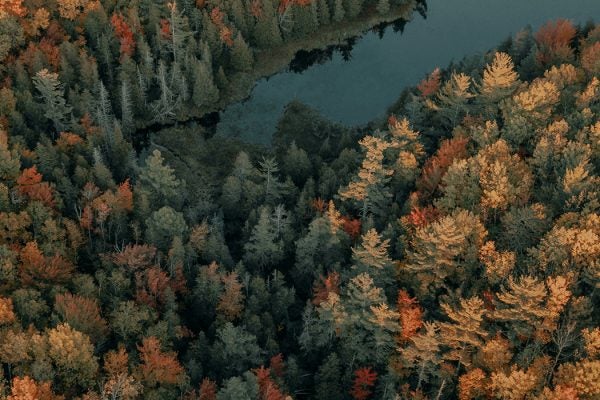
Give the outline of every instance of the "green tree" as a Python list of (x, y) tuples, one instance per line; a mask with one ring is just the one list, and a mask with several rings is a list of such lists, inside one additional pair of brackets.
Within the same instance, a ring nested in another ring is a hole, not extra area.
[(259, 219), (253, 230), (248, 242), (244, 246), (244, 261), (249, 265), (262, 271), (275, 266), (283, 259), (283, 248), (281, 239), (278, 237), (275, 225), (272, 223), (270, 209), (264, 206), (260, 211)]
[(248, 333), (241, 327), (235, 326), (228, 321), (225, 325), (218, 329), (216, 335), (216, 339), (211, 349), (211, 357), (215, 371), (219, 371), (220, 376), (225, 377), (240, 374), (250, 368), (257, 367), (261, 360), (261, 350), (256, 341), (256, 337)]
[(62, 86), (58, 78), (58, 74), (49, 72), (47, 69), (41, 69), (33, 79), (34, 85), (41, 95), (44, 103), (44, 116), (52, 121), (56, 132), (61, 132), (69, 129), (71, 122), (71, 107), (66, 103)]
[(147, 221), (146, 236), (148, 241), (156, 246), (160, 249), (167, 250), (172, 241), (173, 237), (184, 235), (188, 228), (183, 215), (167, 205), (152, 213)]
[(340, 361), (336, 353), (330, 353), (319, 368), (317, 373), (315, 376), (315, 399), (339, 400), (343, 400), (343, 392), (341, 380), (342, 378), (342, 370)]
[(219, 90), (215, 84), (211, 67), (204, 61), (196, 61), (192, 64), (193, 72), (192, 101), (198, 107), (204, 107), (209, 106), (215, 103), (219, 100)]
[(139, 173), (139, 180), (143, 190), (149, 194), (151, 202), (156, 208), (163, 204), (176, 204), (181, 198), (181, 190), (183, 187), (183, 182), (176, 178), (173, 168), (165, 164), (164, 159), (160, 151), (156, 149), (145, 159), (145, 164), (141, 169)]
[(233, 42), (233, 45), (231, 49), (231, 62), (233, 67), (238, 71), (248, 71), (252, 69), (253, 63), (253, 54), (251, 48), (249, 47), (241, 33), (238, 32)]

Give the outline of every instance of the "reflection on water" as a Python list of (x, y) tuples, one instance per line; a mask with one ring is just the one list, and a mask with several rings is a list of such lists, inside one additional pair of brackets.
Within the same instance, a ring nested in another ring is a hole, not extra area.
[(298, 100), (316, 109), (326, 117), (350, 126), (362, 124), (382, 116), (386, 109), (394, 102), (405, 87), (415, 84), (437, 66), (444, 66), (469, 54), (487, 51), (528, 25), (536, 29), (548, 20), (567, 17), (577, 23), (584, 23), (593, 18), (600, 19), (600, 0), (429, 0), (420, 6), (412, 21), (398, 21), (390, 25), (377, 26), (362, 36), (323, 50), (298, 52), (288, 69), (269, 78), (258, 81), (249, 99), (229, 106), (222, 114), (216, 129), (218, 135), (232, 136), (256, 143), (268, 144), (286, 104), (294, 100)]

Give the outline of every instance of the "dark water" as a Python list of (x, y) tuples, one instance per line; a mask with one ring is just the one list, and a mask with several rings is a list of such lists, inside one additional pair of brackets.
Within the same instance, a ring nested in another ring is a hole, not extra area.
[[(378, 117), (394, 102), (405, 87), (416, 84), (429, 72), (438, 66), (445, 66), (452, 61), (477, 52), (485, 52), (529, 24), (536, 29), (550, 19), (567, 18), (576, 23), (584, 23), (592, 19), (600, 21), (600, 0), (427, 0), (427, 11), (421, 14), (416, 13), (410, 22), (370, 32), (342, 46), (325, 51), (301, 52), (287, 70), (259, 81), (248, 100), (231, 105), (222, 112), (216, 129), (218, 135), (233, 136), (253, 143), (268, 143), (286, 104), (296, 99), (319, 110), (324, 116), (349, 126), (364, 124)], [(305, 70), (306, 64), (316, 63)]]

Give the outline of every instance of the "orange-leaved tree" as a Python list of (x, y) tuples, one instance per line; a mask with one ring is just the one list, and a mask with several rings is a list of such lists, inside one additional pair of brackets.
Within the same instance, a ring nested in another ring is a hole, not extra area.
[(355, 377), (353, 381), (353, 385), (350, 393), (355, 400), (366, 400), (372, 393), (372, 389), (377, 379), (377, 372), (372, 371), (371, 367), (364, 367), (355, 371)]
[(143, 379), (148, 385), (153, 386), (159, 384), (176, 384), (180, 383), (184, 376), (184, 370), (178, 360), (175, 352), (165, 352), (161, 351), (160, 340), (152, 336), (144, 339), (141, 346), (138, 346), (142, 363), (140, 366), (140, 371)]

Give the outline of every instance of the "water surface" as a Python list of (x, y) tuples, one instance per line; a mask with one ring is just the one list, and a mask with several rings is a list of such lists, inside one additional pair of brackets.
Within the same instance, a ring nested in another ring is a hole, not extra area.
[(600, 0), (428, 0), (426, 17), (418, 14), (398, 32), (390, 26), (382, 33), (370, 32), (354, 40), (349, 47), (335, 52), (327, 62), (313, 65), (300, 73), (294, 72), (292, 68), (258, 81), (248, 100), (229, 106), (221, 113), (216, 135), (232, 136), (255, 143), (268, 143), (286, 104), (294, 100), (298, 100), (318, 110), (326, 117), (349, 126), (364, 124), (383, 115), (405, 87), (416, 84), (429, 72), (438, 66), (444, 67), (452, 61), (477, 52), (485, 52), (528, 25), (536, 29), (550, 19), (569, 18), (575, 23), (584, 23), (592, 19), (600, 20)]

